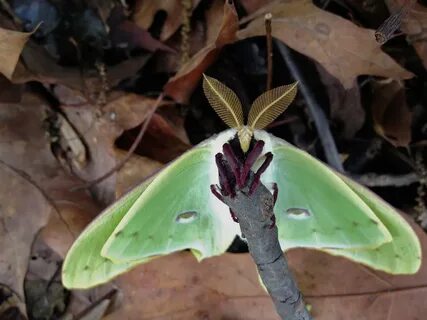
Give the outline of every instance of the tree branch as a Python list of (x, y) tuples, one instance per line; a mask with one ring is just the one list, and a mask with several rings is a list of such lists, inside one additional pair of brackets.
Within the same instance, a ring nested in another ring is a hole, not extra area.
[[(247, 240), (249, 251), (253, 259), (257, 266), (259, 274), (273, 301), (277, 311), (282, 319), (291, 320), (311, 320), (312, 318), (305, 307), (302, 295), (299, 290), (288, 266), (287, 260), (280, 246), (278, 238), (278, 230), (276, 226), (271, 226), (272, 217), (274, 216), (273, 208), (274, 204), (273, 196), (265, 186), (261, 183), (256, 189), (254, 193), (249, 196), (249, 186), (237, 191), (235, 197), (227, 196), (223, 197), (223, 201), (228, 205), (238, 218), (242, 233)], [(249, 181), (253, 181), (254, 175), (251, 170)]]
[(415, 173), (411, 173), (399, 175), (367, 173), (362, 175), (351, 175), (352, 178), (362, 184), (368, 187), (385, 187), (389, 186), (398, 187), (407, 186), (419, 182), (419, 176)]
[(331, 133), (327, 119), (324, 112), (307, 86), (302, 73), (296, 64), (288, 47), (283, 43), (276, 40), (275, 42), (279, 51), (286, 63), (292, 75), (299, 83), (299, 89), (306, 102), (318, 132), (321, 143), (324, 150), (326, 159), (329, 165), (339, 172), (344, 172), (344, 170), (335, 142)]

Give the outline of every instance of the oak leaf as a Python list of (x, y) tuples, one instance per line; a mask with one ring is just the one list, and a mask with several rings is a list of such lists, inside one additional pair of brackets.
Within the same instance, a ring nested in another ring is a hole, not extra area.
[(374, 36), (374, 30), (362, 28), (339, 16), (320, 9), (308, 0), (291, 0), (289, 1), (276, 1), (267, 6), (263, 7), (254, 15), (259, 15), (246, 28), (238, 32), (239, 39), (244, 39), (255, 36), (265, 36), (264, 16), (262, 13), (270, 12), (273, 16), (272, 23), (272, 34), (293, 49), (317, 61), (332, 75), (338, 79), (347, 90), (352, 87), (356, 77), (360, 75), (371, 75), (401, 79), (409, 79), (414, 75), (396, 63), (392, 58), (382, 51)]

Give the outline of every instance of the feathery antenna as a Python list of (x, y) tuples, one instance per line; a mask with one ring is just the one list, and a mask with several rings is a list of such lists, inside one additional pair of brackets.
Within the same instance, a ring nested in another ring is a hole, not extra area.
[(242, 108), (241, 103), (236, 94), (229, 88), (217, 80), (209, 76), (203, 75), (203, 86), (204, 92), (209, 102), (213, 108), (219, 116), (229, 127), (238, 129), (243, 126), (243, 112)]
[(282, 113), (283, 113), (294, 99), (297, 92), (297, 82), (291, 84), (278, 87), (261, 94), (253, 103), (248, 116), (248, 126), (253, 129), (262, 129), (269, 125), (273, 121)]

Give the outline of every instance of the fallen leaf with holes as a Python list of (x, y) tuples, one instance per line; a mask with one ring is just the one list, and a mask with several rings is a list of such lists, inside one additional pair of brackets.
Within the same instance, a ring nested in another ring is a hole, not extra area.
[[(412, 44), (421, 59), (424, 66), (427, 70), (427, 8), (420, 4), (412, 0), (411, 8), (402, 20), (400, 29), (407, 35), (408, 42)], [(393, 12), (395, 12), (404, 5), (408, 5), (408, 0), (387, 0), (386, 3), (389, 9)]]
[(329, 100), (329, 105), (330, 116), (333, 123), (334, 131), (339, 133), (338, 136), (348, 139), (353, 138), (358, 130), (359, 132), (365, 121), (365, 112), (362, 106), (359, 87), (355, 81), (352, 87), (347, 89), (343, 87), (340, 81), (328, 73), (320, 64), (316, 64), (316, 67), (320, 75), (321, 80), (325, 87)]
[[(181, 252), (156, 259), (149, 263), (140, 266), (118, 278), (116, 282), (123, 292), (122, 306), (105, 319), (112, 320), (127, 318), (144, 320), (189, 319), (278, 320), (279, 318), (269, 297), (259, 284), (255, 265), (248, 254), (226, 254), (204, 260), (199, 264), (190, 252)], [(387, 320), (416, 319), (423, 319), (427, 311), (427, 306), (424, 302), (424, 298), (427, 293), (427, 236), (419, 227), (415, 227), (423, 245), (424, 263), (418, 274), (410, 276), (393, 276), (372, 270), (339, 257), (334, 257), (318, 251), (298, 249), (288, 252), (288, 260), (308, 303), (312, 306), (313, 317), (318, 320), (362, 319), (384, 319), (388, 316)]]
[(293, 49), (317, 61), (332, 75), (338, 79), (346, 89), (351, 88), (357, 76), (362, 75), (372, 75), (398, 79), (408, 79), (414, 75), (396, 63), (392, 58), (382, 51), (374, 36), (374, 30), (364, 29), (341, 17), (320, 9), (308, 0), (293, 0), (284, 2), (275, 2), (258, 10), (259, 17), (255, 19), (244, 29), (238, 32), (238, 38), (243, 39), (255, 36), (265, 36), (264, 15), (261, 13), (271, 12), (273, 17), (272, 24), (272, 34)]
[[(30, 256), (31, 247), (35, 236), (39, 231), (47, 222), (53, 208), (41, 190), (32, 182), (20, 172), (3, 162), (0, 162), (0, 181), (8, 183), (0, 183), (0, 267), (0, 284), (9, 288), (18, 296), (21, 302), (25, 301), (23, 284), (27, 270), (28, 260)], [(26, 310), (22, 305), (20, 310)]]
[(384, 138), (397, 147), (407, 147), (411, 140), (412, 111), (410, 111), (406, 101), (405, 89), (402, 82), (396, 81), (386, 81), (384, 82), (377, 82), (373, 84), (373, 99), (371, 107), (375, 131)]
[(5, 29), (0, 27), (0, 62), (1, 60), (0, 69), (0, 73), (11, 81), (15, 68), (25, 44), (31, 35), (31, 33), (25, 33), (12, 30)]
[[(164, 41), (174, 34), (178, 29), (182, 23), (183, 20), (182, 15), (183, 10), (182, 1), (170, 0), (157, 1), (157, 0), (140, 0), (136, 2), (133, 18), (136, 24), (143, 29), (148, 30), (156, 17), (160, 12), (164, 12), (166, 16), (160, 36), (160, 40)], [(201, 0), (184, 0), (191, 3), (193, 10)]]
[(238, 29), (238, 16), (233, 4), (226, 1), (224, 5), (223, 17), (216, 16), (218, 19), (222, 19), (221, 26), (214, 40), (206, 45), (206, 46), (192, 57), (188, 62), (183, 65), (175, 76), (170, 79), (164, 88), (165, 93), (172, 97), (176, 101), (182, 103), (186, 103), (199, 82), (203, 72), (216, 60), (222, 48), (226, 45), (232, 43), (236, 40), (236, 33)]

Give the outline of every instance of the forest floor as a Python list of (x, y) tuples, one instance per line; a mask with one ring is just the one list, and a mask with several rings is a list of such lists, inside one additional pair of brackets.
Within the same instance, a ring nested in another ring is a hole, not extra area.
[[(421, 270), (413, 276), (392, 276), (318, 251), (297, 249), (288, 253), (289, 262), (314, 317), (319, 320), (364, 319), (423, 319), (427, 313), (427, 253), (426, 160), (427, 126), (427, 2), (410, 0), (281, 0), (186, 0), (166, 1), (146, 0), (122, 1), (0, 0), (0, 319), (246, 319), (279, 319), (270, 298), (259, 284), (256, 269), (244, 245), (235, 243), (226, 254), (199, 262), (187, 251), (174, 253), (139, 266), (104, 285), (88, 290), (68, 290), (61, 284), (61, 266), (68, 249), (79, 234), (106, 206), (196, 144), (225, 129), (225, 125), (209, 105), (202, 88), (203, 73), (218, 79), (236, 92), (246, 113), (253, 100), (266, 90), (298, 80), (299, 93), (292, 105), (267, 128), (269, 132), (291, 143), (371, 189), (401, 212), (415, 230), (423, 247), (424, 258)], [(271, 35), (266, 29), (266, 13), (271, 13)], [(274, 37), (269, 48), (269, 35)]]

